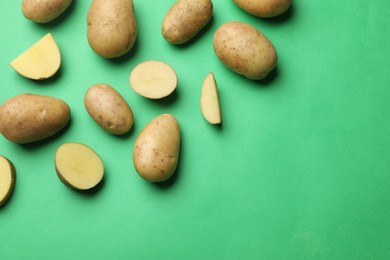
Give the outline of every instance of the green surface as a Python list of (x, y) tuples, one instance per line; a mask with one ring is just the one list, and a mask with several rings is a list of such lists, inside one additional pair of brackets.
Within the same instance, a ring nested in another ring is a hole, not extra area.
[[(0, 103), (17, 94), (27, 92), (54, 96), (65, 100), (72, 108), (72, 120), (66, 131), (46, 141), (28, 145), (12, 144), (0, 135), (0, 153), (13, 161), (17, 171), (17, 182), (13, 196), (7, 205), (0, 209), (0, 259), (390, 259), (390, 253), (390, 115), (390, 12), (388, 0), (365, 1), (313, 0), (295, 0), (292, 10), (281, 18), (265, 20), (249, 15), (229, 1), (214, 0), (214, 17), (209, 26), (191, 43), (176, 48), (163, 39), (160, 30), (164, 14), (175, 1), (134, 0), (139, 33), (136, 45), (129, 55), (122, 59), (106, 60), (93, 53), (86, 40), (86, 16), (91, 1), (75, 1), (65, 15), (51, 24), (39, 25), (25, 19), (21, 12), (21, 0), (1, 0), (0, 5), (1, 34), (0, 71)], [(278, 68), (268, 79), (258, 82), (248, 80), (226, 69), (215, 56), (212, 45), (213, 34), (220, 25), (231, 20), (245, 21), (257, 27), (274, 43), (279, 55)], [(137, 175), (132, 164), (132, 151), (135, 138), (151, 119), (162, 113), (171, 113), (179, 120), (182, 133), (181, 157), (178, 170), (170, 182), (158, 185), (147, 183)], [(61, 144), (73, 141), (87, 144), (103, 158), (106, 171), (104, 185), (96, 192), (84, 193), (71, 190), (60, 182), (54, 170), (54, 153)], [(112, 85), (123, 95), (134, 111), (135, 125), (130, 134), (120, 137), (110, 135), (96, 125), (83, 107), (83, 97), (88, 87), (100, 81)], [(48, 32), (52, 33), (61, 50), (63, 61), (60, 73), (52, 80), (37, 82), (22, 78), (7, 64)], [(162, 101), (147, 100), (132, 91), (127, 80), (130, 72), (140, 61), (157, 59), (167, 62), (176, 70), (180, 83), (175, 94)], [(202, 81), (209, 71), (214, 72), (219, 85), (224, 124), (221, 128), (209, 125), (200, 114), (199, 101)]]

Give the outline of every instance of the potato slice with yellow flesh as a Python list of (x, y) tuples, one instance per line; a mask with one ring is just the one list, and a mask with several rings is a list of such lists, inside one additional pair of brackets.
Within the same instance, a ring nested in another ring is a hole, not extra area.
[(0, 207), (1, 207), (7, 203), (13, 192), (15, 184), (16, 179), (16, 175), (14, 166), (13, 165), (9, 160), (2, 156), (0, 156)]
[(209, 73), (206, 77), (203, 83), (202, 88), (202, 93), (200, 103), (202, 113), (205, 118), (209, 123), (214, 124), (219, 124), (222, 122), (220, 106), (218, 91), (216, 81), (213, 73)]
[(96, 152), (86, 145), (78, 143), (65, 143), (58, 148), (55, 157), (55, 165), (57, 174), (60, 180), (66, 185), (77, 190), (88, 190), (98, 185), (103, 178), (104, 170), (103, 162)]
[(60, 67), (61, 63), (61, 56), (59, 48), (52, 35), (49, 33), (24, 52), (14, 60), (10, 64), (11, 67), (21, 75), (27, 78), (35, 80), (41, 80), (49, 78), (53, 76), (57, 72)]

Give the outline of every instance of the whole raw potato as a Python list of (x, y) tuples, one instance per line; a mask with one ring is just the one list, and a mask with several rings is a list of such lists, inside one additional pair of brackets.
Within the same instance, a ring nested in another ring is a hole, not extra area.
[(89, 44), (94, 51), (99, 55), (106, 58), (115, 58), (123, 55), (130, 51), (136, 41), (137, 35), (137, 28), (136, 19), (134, 13), (134, 6), (132, 0), (93, 0), (93, 1), (88, 12), (87, 23), (87, 35)]
[(253, 15), (264, 18), (274, 17), (282, 14), (286, 12), (290, 7), (292, 3), (292, 0), (233, 0), (238, 6), (247, 12)]
[(62, 14), (69, 6), (72, 2), (72, 0), (22, 0), (22, 11), (24, 16), (28, 19), (38, 23), (45, 23), (49, 22), (53, 20)]
[(172, 6), (165, 16), (162, 25), (162, 33), (164, 38), (169, 42), (176, 45), (184, 43), (188, 41), (196, 35), (210, 20), (212, 16), (213, 10), (213, 5), (211, 0), (179, 0)]
[(276, 66), (277, 60), (277, 53), (271, 41), (258, 30), (254, 27), (244, 22), (229, 22), (222, 25), (216, 32), (214, 36), (213, 43), (214, 49), (217, 56), (222, 62), (226, 66), (237, 73), (243, 75), (248, 78), (254, 80), (264, 79)]
[(164, 114), (155, 118), (146, 125), (135, 141), (133, 155), (133, 161), (135, 169), (142, 178), (151, 182), (161, 182), (170, 178), (175, 171), (178, 163), (180, 146), (180, 128), (176, 119), (171, 114)]
[(94, 120), (104, 129), (110, 133), (117, 135), (123, 134), (129, 131), (133, 124), (133, 113), (131, 109), (127, 103), (119, 93), (112, 87), (106, 84), (96, 84), (89, 88), (84, 97), (84, 103), (87, 111)]
[(70, 107), (63, 101), (53, 97), (26, 93), (18, 95), (4, 102), (0, 108), (0, 132), (4, 137), (13, 142), (23, 144), (38, 141), (49, 137), (60, 131), (68, 122), (70, 119)]

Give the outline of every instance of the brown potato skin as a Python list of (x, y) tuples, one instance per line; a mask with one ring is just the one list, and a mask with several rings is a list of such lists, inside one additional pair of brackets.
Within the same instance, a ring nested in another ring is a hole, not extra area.
[(0, 133), (11, 142), (23, 144), (42, 140), (55, 134), (61, 130), (70, 120), (70, 107), (63, 101), (53, 97), (26, 93), (16, 96), (4, 102), (0, 109)]
[(278, 16), (284, 13), (289, 9), (292, 4), (292, 0), (233, 0), (240, 8), (249, 13), (255, 16), (264, 18), (268, 18)]
[(28, 19), (37, 23), (47, 23), (55, 19), (59, 16), (69, 7), (73, 0), (22, 0), (22, 11), (24, 16)]
[(171, 7), (165, 16), (162, 25), (162, 34), (165, 39), (172, 44), (176, 45), (184, 43), (188, 41), (194, 37), (210, 20), (212, 16), (213, 10), (213, 5), (211, 0), (179, 0)]
[(1, 157), (6, 160), (10, 167), (11, 171), (11, 180), (12, 180), (10, 189), (7, 194), (3, 201), (0, 201), (0, 208), (2, 207), (8, 202), (12, 195), (15, 187), (16, 179), (16, 172), (15, 168), (13, 164), (10, 160), (5, 157), (0, 155), (0, 157)]
[(87, 111), (97, 124), (107, 131), (112, 134), (119, 135), (123, 134), (129, 131), (133, 124), (133, 113), (131, 109), (127, 103), (120, 94), (114, 88), (109, 85), (105, 84), (97, 84), (90, 87), (87, 91), (84, 97), (84, 104)]
[(170, 178), (176, 170), (179, 158), (180, 142), (180, 128), (176, 119), (171, 114), (164, 114), (155, 118), (146, 125), (135, 141), (133, 153), (133, 160), (134, 166), (138, 174), (147, 181), (154, 182), (161, 182)]
[(114, 58), (119, 57), (127, 53), (132, 49), (137, 37), (137, 29), (136, 18), (134, 12), (133, 0), (93, 0), (93, 1), (88, 12), (87, 21), (87, 36), (89, 44), (95, 53), (105, 58)]
[(265, 78), (276, 66), (277, 60), (277, 53), (271, 41), (258, 30), (254, 27), (244, 22), (233, 22), (224, 23), (220, 28), (218, 28), (214, 36), (213, 43), (214, 50), (217, 56), (225, 66), (237, 73), (243, 75), (249, 79), (258, 80)]

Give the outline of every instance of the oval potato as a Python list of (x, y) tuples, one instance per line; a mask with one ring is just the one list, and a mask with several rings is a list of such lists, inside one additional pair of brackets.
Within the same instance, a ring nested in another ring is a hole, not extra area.
[(23, 144), (38, 141), (50, 137), (58, 132), (67, 124), (70, 119), (70, 107), (63, 101), (53, 97), (26, 93), (24, 94), (20, 94), (4, 102), (0, 108), (0, 132), (4, 137), (13, 142)]
[(273, 45), (269, 39), (253, 26), (243, 22), (228, 22), (219, 27), (215, 34), (213, 41), (213, 46), (217, 57), (221, 60), (224, 65), (239, 74), (243, 75), (249, 79), (256, 80), (263, 79), (276, 67), (277, 59), (277, 54)]
[(84, 97), (84, 102), (86, 110), (93, 119), (97, 123), (104, 129), (110, 133), (117, 135), (123, 134), (129, 131), (133, 124), (133, 113), (131, 109), (127, 103), (120, 94), (114, 88), (109, 85), (105, 84), (96, 84), (89, 88), (86, 93)]
[(163, 20), (162, 27), (162, 34), (165, 39), (172, 44), (178, 45), (186, 42), (193, 38), (210, 20), (212, 16), (213, 10), (213, 5), (211, 0), (179, 0), (171, 7), (165, 16)]
[(73, 0), (22, 0), (22, 11), (24, 16), (28, 19), (35, 22), (40, 23), (46, 23), (51, 21), (55, 19), (59, 16), (69, 7)]
[(240, 8), (249, 13), (255, 16), (266, 18), (274, 17), (282, 14), (286, 12), (290, 7), (292, 3), (292, 0), (234, 0), (234, 1)]
[(88, 12), (87, 23), (87, 36), (90, 47), (99, 55), (105, 58), (114, 58), (122, 56), (131, 50), (137, 38), (137, 29), (136, 18), (134, 14), (134, 6), (132, 0), (93, 0), (93, 1)]
[(180, 128), (176, 119), (171, 114), (162, 114), (148, 123), (137, 138), (134, 145), (133, 158), (134, 167), (139, 175), (146, 180), (152, 182), (161, 182), (170, 178), (175, 171), (178, 163), (180, 146)]
[(16, 172), (14, 166), (11, 161), (10, 161), (6, 158), (2, 156), (0, 156), (0, 207), (4, 206), (9, 200), (14, 190), (16, 179)]

